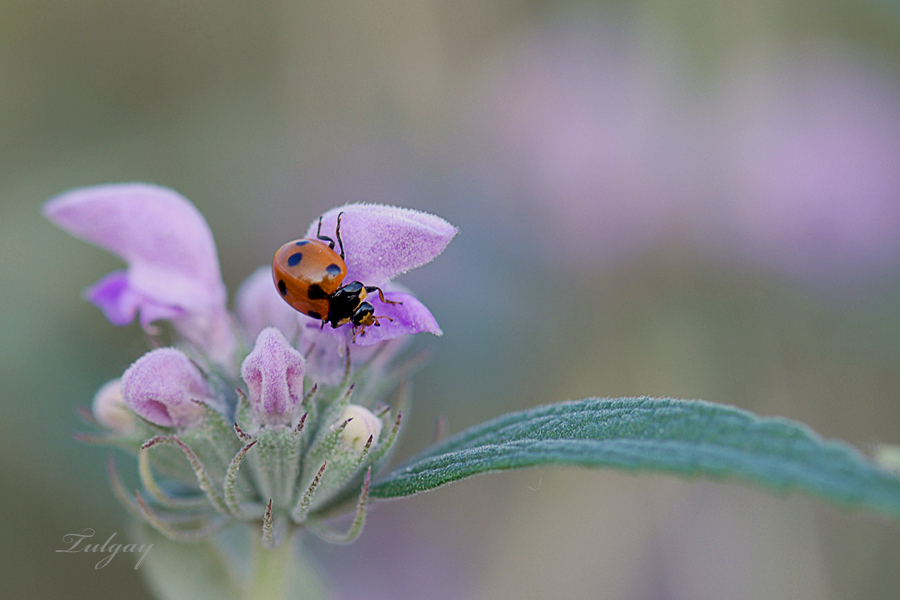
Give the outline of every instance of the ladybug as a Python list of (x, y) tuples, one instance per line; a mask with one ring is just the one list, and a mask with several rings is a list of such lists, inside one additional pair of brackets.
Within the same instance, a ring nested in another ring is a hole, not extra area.
[(366, 301), (367, 295), (377, 291), (381, 301), (390, 304), (400, 304), (386, 299), (381, 289), (375, 286), (365, 286), (362, 282), (356, 281), (342, 285), (347, 269), (344, 259), (345, 255), (340, 232), (342, 212), (338, 214), (335, 236), (341, 253), (335, 252), (335, 240), (321, 234), (322, 216), (319, 220), (316, 238), (305, 238), (285, 243), (275, 254), (272, 267), (274, 282), (282, 298), (294, 309), (314, 319), (321, 320), (322, 326), (330, 322), (332, 329), (351, 322), (354, 332), (354, 340), (358, 332), (364, 334), (365, 326), (380, 326), (379, 319), (391, 317), (375, 315), (373, 305)]

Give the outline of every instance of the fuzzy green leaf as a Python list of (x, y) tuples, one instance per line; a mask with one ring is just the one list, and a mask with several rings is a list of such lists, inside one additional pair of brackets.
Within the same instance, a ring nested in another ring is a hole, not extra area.
[(591, 399), (539, 407), (505, 415), (471, 428), (423, 451), (377, 482), (369, 492), (376, 498), (400, 497), (426, 491), (476, 474), (518, 468), (551, 465), (597, 467), (749, 481), (780, 492), (801, 491), (841, 505), (863, 507), (900, 519), (900, 477), (876, 465), (847, 443), (824, 440), (802, 423), (780, 418), (762, 418), (738, 408), (699, 401), (641, 398)]

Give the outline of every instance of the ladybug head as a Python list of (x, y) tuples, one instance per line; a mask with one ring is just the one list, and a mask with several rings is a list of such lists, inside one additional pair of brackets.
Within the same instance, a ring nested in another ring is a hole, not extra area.
[(351, 316), (351, 322), (355, 327), (364, 326), (376, 325), (378, 324), (375, 318), (373, 306), (367, 302), (361, 302)]

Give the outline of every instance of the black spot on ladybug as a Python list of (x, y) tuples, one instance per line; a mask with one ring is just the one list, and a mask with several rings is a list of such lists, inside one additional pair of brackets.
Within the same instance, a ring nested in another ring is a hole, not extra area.
[(296, 243), (297, 246), (303, 246), (309, 243), (309, 240), (303, 239), (299, 240)]
[(319, 284), (313, 283), (315, 284), (310, 285), (308, 291), (307, 295), (309, 299), (315, 300), (320, 299), (325, 299), (329, 297), (324, 291)]
[(314, 319), (321, 319), (321, 315), (317, 312), (312, 310), (310, 310), (305, 313), (309, 316)]
[(281, 295), (286, 296), (287, 294), (287, 288), (285, 283), (284, 280), (279, 279), (277, 286)]
[(334, 263), (331, 264), (330, 263), (326, 269), (327, 273), (330, 275), (336, 275), (340, 273), (342, 268), (338, 265)]
[(288, 266), (293, 267), (300, 263), (303, 257), (302, 253), (296, 252), (289, 257), (287, 263), (288, 261)]

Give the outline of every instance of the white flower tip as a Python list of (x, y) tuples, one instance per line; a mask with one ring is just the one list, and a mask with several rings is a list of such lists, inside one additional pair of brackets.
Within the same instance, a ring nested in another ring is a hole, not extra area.
[(137, 420), (134, 413), (130, 410), (125, 402), (122, 392), (121, 379), (114, 379), (101, 387), (95, 395), (92, 406), (92, 412), (99, 423), (111, 430), (120, 433), (126, 433), (131, 430)]
[(888, 444), (878, 444), (875, 448), (874, 457), (876, 462), (883, 468), (896, 473), (900, 473), (900, 446)]
[(377, 416), (367, 409), (359, 405), (349, 404), (341, 415), (340, 422), (348, 422), (341, 433), (342, 441), (360, 455), (371, 437), (373, 446), (378, 441), (383, 425), (382, 421)]

